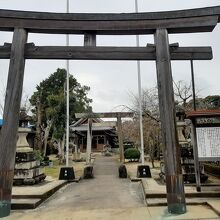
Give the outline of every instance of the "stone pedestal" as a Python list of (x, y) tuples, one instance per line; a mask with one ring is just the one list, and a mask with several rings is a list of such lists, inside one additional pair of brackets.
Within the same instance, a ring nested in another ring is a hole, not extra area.
[(137, 177), (140, 178), (151, 178), (152, 177), (151, 174), (150, 167), (147, 165), (139, 165), (137, 168)]
[(179, 144), (187, 144), (188, 143), (186, 139), (183, 134), (184, 126), (185, 128), (186, 124), (185, 122), (177, 122), (177, 128), (178, 138)]
[(18, 136), (17, 147), (16, 152), (33, 152), (33, 151), (32, 147), (31, 149), (28, 143), (26, 138), (28, 133), (32, 131), (31, 130), (30, 128), (19, 128), (18, 131)]
[(36, 160), (33, 150), (29, 145), (26, 138), (28, 133), (32, 130), (28, 128), (19, 128), (18, 131), (18, 137), (16, 153), (15, 165), (14, 178), (14, 185), (24, 185), (22, 184), (29, 185), (35, 184), (45, 179), (46, 175), (43, 173), (43, 169), (40, 166), (40, 161)]

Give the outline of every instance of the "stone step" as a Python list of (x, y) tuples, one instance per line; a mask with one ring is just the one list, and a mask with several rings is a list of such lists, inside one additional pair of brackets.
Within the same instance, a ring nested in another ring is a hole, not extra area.
[[(220, 198), (220, 191), (208, 191), (204, 192), (186, 192), (185, 195), (186, 198)], [(158, 192), (148, 191), (145, 190), (146, 193), (145, 194), (147, 199), (150, 198), (166, 198), (166, 193), (159, 192), (158, 194)]]
[[(147, 206), (153, 207), (156, 206), (167, 206), (167, 199), (165, 198), (148, 198), (150, 199), (146, 199)], [(191, 205), (207, 205), (207, 201), (211, 199), (209, 198), (186, 198), (186, 204)]]
[(34, 209), (42, 203), (44, 201), (41, 199), (31, 198), (29, 199), (12, 199), (11, 209), (13, 210), (24, 209)]

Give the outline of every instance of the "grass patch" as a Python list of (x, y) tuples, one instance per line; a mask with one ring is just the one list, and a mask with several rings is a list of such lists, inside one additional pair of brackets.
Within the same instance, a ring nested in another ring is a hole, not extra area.
[[(47, 166), (43, 169), (45, 169), (45, 175), (50, 176), (55, 179), (58, 179), (59, 177), (60, 169), (61, 167), (65, 167), (65, 163), (64, 165), (60, 165), (59, 162), (58, 158), (57, 158), (53, 156), (49, 158), (51, 159), (50, 160), (54, 161), (53, 162), (53, 166), (51, 167)], [(74, 163), (74, 165), (70, 159), (69, 163), (70, 161), (70, 166), (73, 166), (74, 168), (75, 176), (78, 177), (82, 176), (83, 174), (84, 164), (83, 162), (81, 163), (82, 162)]]
[(60, 170), (60, 166), (55, 166), (51, 167), (45, 167), (45, 174), (46, 176), (50, 176), (54, 178), (54, 179), (58, 179)]

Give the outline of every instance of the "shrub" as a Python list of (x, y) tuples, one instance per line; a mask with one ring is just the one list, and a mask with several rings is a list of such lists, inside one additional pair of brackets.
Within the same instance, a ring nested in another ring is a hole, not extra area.
[(220, 177), (220, 166), (213, 164), (205, 163), (204, 166), (204, 170), (205, 172), (213, 175), (216, 176)]
[(43, 153), (42, 153), (38, 150), (34, 150), (34, 154), (36, 159), (37, 160), (41, 162), (44, 160)]
[(128, 150), (126, 149), (134, 148), (134, 145), (132, 144), (124, 144), (124, 151)]
[(128, 148), (127, 151), (126, 149), (124, 153), (125, 159), (134, 160), (139, 160), (140, 158), (140, 151), (138, 149), (134, 148)]

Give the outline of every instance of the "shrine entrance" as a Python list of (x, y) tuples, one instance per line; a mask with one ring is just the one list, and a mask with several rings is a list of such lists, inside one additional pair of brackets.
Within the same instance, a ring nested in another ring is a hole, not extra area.
[[(179, 44), (170, 45), (168, 35), (178, 33), (186, 33), (211, 32), (220, 21), (220, 7), (214, 7), (197, 9), (165, 12), (116, 14), (75, 14), (32, 12), (4, 10), (0, 10), (0, 31), (9, 31), (14, 32), (12, 43), (7, 43), (0, 47), (0, 59), (10, 59), (7, 88), (5, 101), (4, 114), (3, 116), (4, 120), (0, 136), (0, 213), (4, 213), (0, 217), (6, 216), (10, 214), (12, 184), (14, 172), (14, 168), (18, 123), (21, 98), (23, 83), (25, 63), (25, 59), (44, 59), (95, 60), (156, 60), (160, 114), (164, 152), (168, 211), (172, 213), (186, 213), (186, 208), (185, 195), (180, 163), (180, 155), (176, 128), (175, 115), (175, 108), (172, 81), (171, 60), (208, 60), (212, 59), (212, 51), (211, 47), (179, 47)], [(60, 46), (36, 46), (33, 44), (27, 44), (27, 39), (28, 33), (67, 34), (84, 34), (84, 47)], [(96, 35), (142, 35), (145, 34), (154, 34), (155, 44), (144, 47), (96, 47)]]

